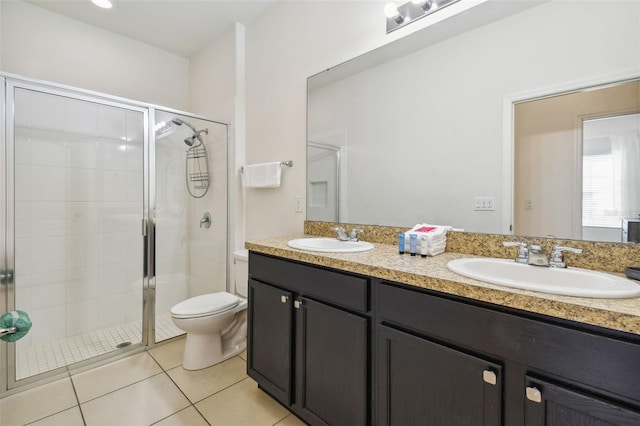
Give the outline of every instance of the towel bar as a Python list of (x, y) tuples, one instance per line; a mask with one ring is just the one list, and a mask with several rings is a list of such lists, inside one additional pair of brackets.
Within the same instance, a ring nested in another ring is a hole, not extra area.
[[(280, 164), (282, 166), (291, 167), (293, 166), (293, 162), (292, 160), (289, 160), (285, 161), (281, 161)], [(244, 172), (244, 166), (242, 166), (241, 165), (240, 170), (241, 173)]]

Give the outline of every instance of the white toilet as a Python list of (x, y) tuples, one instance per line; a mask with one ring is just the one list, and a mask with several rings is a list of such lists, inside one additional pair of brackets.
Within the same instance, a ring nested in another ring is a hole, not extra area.
[(242, 352), (246, 347), (246, 319), (248, 276), (248, 250), (239, 250), (234, 252), (235, 291), (237, 295), (226, 292), (220, 292), (202, 295), (188, 299), (173, 306), (170, 311), (172, 320), (176, 326), (187, 333), (183, 358), (183, 368), (187, 370), (196, 370), (208, 367), (223, 361)]

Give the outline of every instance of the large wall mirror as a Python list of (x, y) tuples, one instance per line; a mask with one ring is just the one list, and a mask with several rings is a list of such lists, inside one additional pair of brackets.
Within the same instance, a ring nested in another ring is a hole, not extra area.
[[(640, 170), (639, 130), (640, 118), (640, 2), (556, 1), (541, 3), (450, 37), (445, 21), (423, 30), (424, 44), (414, 42), (411, 52), (393, 55), (393, 44), (369, 53), (308, 78), (307, 191), (307, 220), (409, 227), (421, 222), (449, 225), (466, 231), (620, 242), (622, 217), (633, 218), (640, 214), (640, 175), (627, 170)], [(598, 160), (610, 158), (608, 189), (593, 191)]]

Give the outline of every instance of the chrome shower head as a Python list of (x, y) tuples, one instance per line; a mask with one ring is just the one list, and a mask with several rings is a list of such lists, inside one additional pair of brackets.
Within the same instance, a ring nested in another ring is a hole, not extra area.
[(184, 139), (184, 143), (188, 146), (192, 147), (196, 138), (196, 136), (192, 136), (192, 137)]

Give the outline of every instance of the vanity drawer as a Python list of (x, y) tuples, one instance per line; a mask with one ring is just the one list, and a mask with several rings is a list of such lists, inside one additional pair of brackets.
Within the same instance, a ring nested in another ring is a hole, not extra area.
[(307, 297), (364, 313), (369, 312), (369, 278), (340, 272), (261, 254), (250, 251), (249, 258), (249, 274), (252, 279), (258, 280), (296, 293), (303, 297)]

